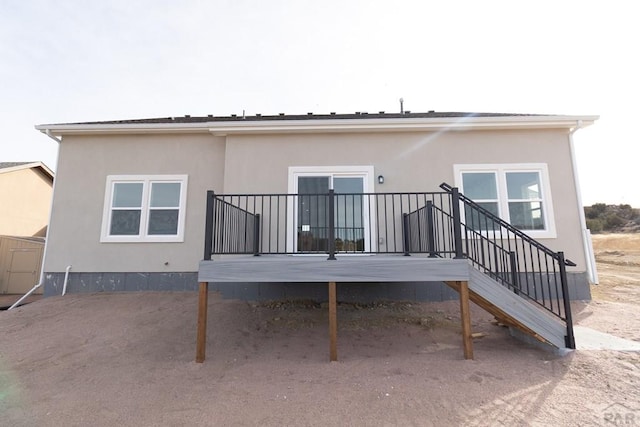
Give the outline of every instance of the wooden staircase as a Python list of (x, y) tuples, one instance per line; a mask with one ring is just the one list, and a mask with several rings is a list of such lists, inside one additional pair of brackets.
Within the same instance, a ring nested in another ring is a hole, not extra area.
[[(566, 348), (566, 336), (567, 332), (566, 325), (562, 320), (543, 309), (536, 306), (536, 304), (518, 295), (511, 290), (503, 286), (492, 278), (473, 267), (469, 266), (469, 299), (494, 316), (497, 320), (506, 325), (517, 329), (533, 337), (542, 342), (560, 349)], [(459, 292), (458, 282), (447, 281), (446, 284)]]

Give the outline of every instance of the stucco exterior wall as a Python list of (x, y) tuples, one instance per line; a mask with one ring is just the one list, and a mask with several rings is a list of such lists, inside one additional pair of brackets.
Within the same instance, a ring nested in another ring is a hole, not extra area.
[[(60, 148), (56, 188), (45, 262), (45, 273), (64, 272), (67, 265), (72, 265), (72, 272), (197, 272), (198, 261), (202, 258), (206, 192), (209, 188), (223, 188), (224, 153), (225, 147), (224, 138), (217, 138), (207, 134), (170, 135), (74, 136), (65, 136)], [(187, 174), (188, 178), (184, 242), (168, 243), (101, 243), (100, 239), (107, 175), (140, 175), (144, 174)]]
[(586, 271), (584, 250), (582, 246), (578, 205), (572, 171), (569, 138), (566, 130), (531, 130), (467, 131), (404, 133), (339, 134), (249, 135), (227, 137), (225, 179), (225, 193), (287, 193), (288, 166), (361, 165), (373, 165), (375, 176), (384, 175), (385, 184), (375, 184), (375, 192), (439, 191), (439, 185), (443, 182), (455, 185), (453, 164), (546, 163), (548, 168), (557, 238), (539, 240), (552, 249), (565, 252), (565, 256), (579, 265), (570, 271)]
[[(542, 242), (555, 250), (564, 250), (566, 256), (578, 264), (572, 272), (585, 272), (585, 257), (581, 242), (579, 214), (571, 166), (569, 139), (566, 130), (485, 130), (479, 131), (367, 133), (287, 134), (213, 136), (209, 134), (66, 136), (61, 144), (55, 197), (44, 272), (59, 273), (71, 264), (74, 272), (137, 272), (156, 273), (195, 272), (202, 256), (206, 189), (221, 193), (286, 193), (288, 188), (288, 167), (294, 166), (373, 165), (375, 176), (384, 174), (385, 184), (375, 184), (376, 192), (439, 191), (438, 185), (443, 182), (454, 184), (453, 164), (504, 163), (546, 163), (548, 167), (557, 233), (557, 239), (546, 239)], [(186, 212), (185, 237), (183, 243), (100, 243), (100, 237), (107, 175), (187, 174), (189, 179)]]
[(36, 236), (43, 237), (48, 223), (52, 192), (52, 180), (36, 169), (21, 169), (8, 172), (0, 173), (0, 235), (25, 236)]

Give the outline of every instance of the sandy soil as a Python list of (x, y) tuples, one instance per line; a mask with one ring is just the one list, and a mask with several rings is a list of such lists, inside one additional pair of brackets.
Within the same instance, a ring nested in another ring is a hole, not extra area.
[[(639, 353), (606, 351), (576, 351), (562, 358), (511, 338), (505, 328), (493, 324), (491, 316), (473, 306), (473, 330), (487, 335), (474, 341), (475, 361), (463, 360), (457, 303), (390, 303), (371, 306), (339, 305), (338, 362), (328, 363), (327, 307), (305, 302), (283, 302), (258, 305), (210, 297), (208, 354), (205, 364), (194, 363), (196, 293), (131, 293), (121, 294), (70, 295), (46, 299), (0, 314), (0, 426), (63, 426), (323, 425), (426, 425), (604, 425), (608, 421), (640, 423), (640, 357)], [(579, 324), (640, 342), (640, 236), (595, 236), (594, 245), (598, 255), (601, 285), (593, 288), (594, 301), (574, 304), (575, 316)]]

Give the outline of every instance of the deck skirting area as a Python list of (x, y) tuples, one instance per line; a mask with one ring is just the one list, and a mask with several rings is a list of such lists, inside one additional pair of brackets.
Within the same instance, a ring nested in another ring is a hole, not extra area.
[(200, 262), (198, 277), (199, 285), (199, 306), (196, 361), (201, 362), (205, 360), (207, 304), (209, 284), (224, 283), (232, 285), (253, 282), (263, 283), (267, 286), (277, 283), (301, 288), (322, 283), (329, 286), (326, 294), (329, 302), (330, 346), (330, 361), (337, 360), (337, 320), (335, 307), (337, 300), (336, 283), (391, 283), (412, 282), (431, 283), (444, 282), (458, 293), (460, 303), (461, 323), (464, 359), (473, 359), (473, 351), (469, 302), (474, 302), (503, 322), (557, 348), (564, 348), (568, 338), (565, 321), (555, 317), (478, 270), (466, 259), (432, 258), (417, 256), (371, 256), (346, 256), (333, 260), (317, 256), (248, 256), (228, 257)]
[(388, 255), (374, 256), (342, 256), (330, 261), (325, 256), (258, 256), (225, 257), (221, 259), (201, 261), (199, 267), (199, 296), (196, 353), (196, 362), (202, 363), (205, 359), (206, 349), (208, 293), (210, 283), (234, 283), (251, 282), (274, 283), (328, 283), (329, 321), (329, 360), (337, 361), (337, 301), (336, 282), (346, 283), (369, 282), (375, 283), (388, 282), (448, 282), (455, 283), (455, 289), (459, 292), (460, 300), (462, 339), (465, 359), (473, 359), (473, 352), (469, 306), (469, 290), (468, 286), (470, 264), (467, 259), (447, 259), (416, 256)]

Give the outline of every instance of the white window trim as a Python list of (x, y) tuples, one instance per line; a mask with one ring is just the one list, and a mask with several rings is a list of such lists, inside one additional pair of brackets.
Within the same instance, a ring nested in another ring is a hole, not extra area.
[[(363, 183), (363, 193), (375, 193), (374, 168), (372, 165), (364, 165), (360, 166), (290, 166), (288, 169), (288, 194), (297, 194), (298, 190), (298, 177), (305, 176), (324, 176), (328, 175), (344, 177), (354, 176), (355, 177), (360, 177), (364, 176)], [(287, 234), (287, 252), (291, 252), (295, 253), (297, 249), (297, 239), (295, 233), (297, 217), (297, 198), (294, 198), (293, 203), (290, 203), (287, 210), (287, 223), (292, 225), (293, 231)], [(375, 206), (368, 207), (369, 198), (365, 197), (363, 210), (364, 220), (370, 231), (369, 240), (365, 239), (365, 252), (372, 252), (371, 245), (377, 245), (377, 240), (375, 227), (371, 226), (368, 216), (369, 211), (374, 211)], [(309, 255), (313, 256), (315, 254), (298, 254), (301, 255)], [(347, 254), (350, 255), (361, 255), (359, 254)]]
[[(107, 243), (113, 242), (124, 243), (172, 242), (183, 242), (184, 240), (188, 175), (108, 175), (106, 181), (102, 225), (100, 242)], [(123, 182), (143, 183), (143, 187), (140, 228), (141, 232), (139, 235), (115, 236), (109, 234), (111, 218), (111, 212), (114, 184)], [(158, 182), (181, 183), (180, 192), (177, 235), (147, 235), (147, 224), (150, 207), (150, 188), (152, 183), (158, 183)]]
[[(509, 222), (507, 189), (506, 186), (506, 172), (536, 172), (540, 173), (543, 210), (546, 229), (542, 230), (521, 230), (526, 234), (534, 238), (557, 238), (554, 216), (555, 218), (547, 164), (543, 163), (514, 163), (512, 164), (454, 164), (454, 179), (455, 185), (464, 194), (462, 175), (463, 173), (482, 172), (495, 172), (497, 177), (498, 207), (501, 218)], [(464, 210), (460, 214), (464, 216)]]

